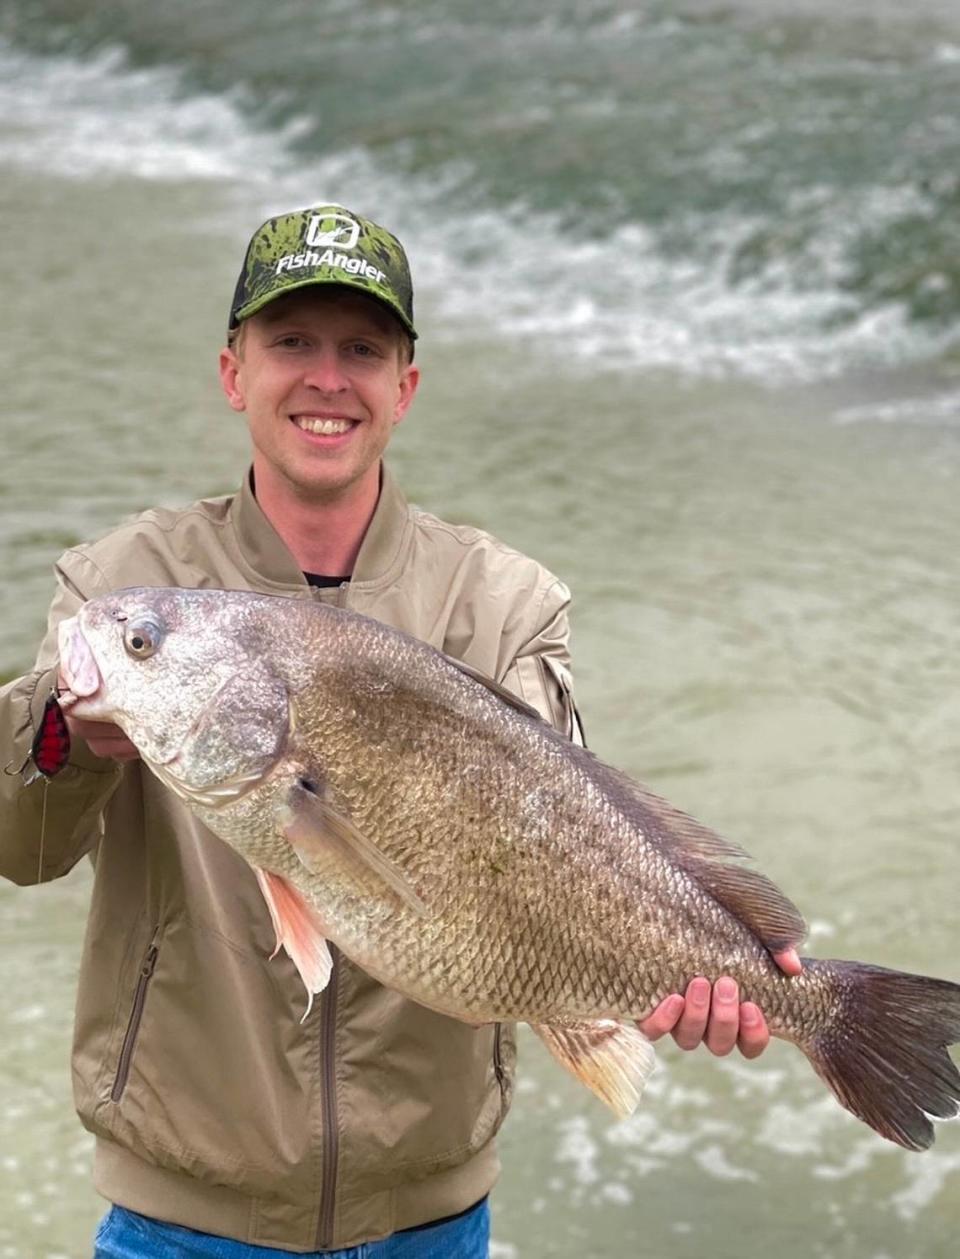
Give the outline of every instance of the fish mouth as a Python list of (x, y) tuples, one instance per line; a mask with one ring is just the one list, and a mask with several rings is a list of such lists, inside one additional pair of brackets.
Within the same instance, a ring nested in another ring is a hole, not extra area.
[[(92, 650), (81, 629), (79, 614), (60, 622), (58, 629), (58, 642), (60, 658), (60, 672), (67, 689), (59, 691), (58, 702), (61, 710), (70, 712), (79, 719), (107, 721), (115, 721), (118, 715), (116, 710), (108, 706), (103, 692), (105, 680), (98, 666)], [(237, 677), (237, 672), (233, 672), (216, 690), (169, 755), (150, 759), (152, 765), (168, 766), (173, 773), (179, 768), (178, 763), (191, 739), (202, 725), (206, 717), (206, 710)]]
[[(254, 788), (272, 768), (278, 759), (276, 752), (263, 755), (225, 779), (207, 783), (191, 784), (187, 774), (192, 747), (217, 720), (218, 702), (244, 679), (246, 667), (234, 668), (216, 684), (184, 730), (179, 720), (167, 739), (154, 740), (146, 736), (138, 721), (124, 707), (122, 685), (110, 697), (111, 669), (103, 675), (81, 626), (81, 612), (59, 623), (58, 634), (61, 679), (65, 688), (57, 693), (60, 709), (80, 719), (117, 724), (137, 747), (142, 759), (164, 783), (189, 802), (215, 809), (233, 801)], [(288, 696), (285, 732), (292, 725)]]
[(92, 651), (80, 628), (78, 617), (74, 616), (61, 622), (58, 628), (58, 642), (61, 673), (67, 689), (59, 695), (60, 706), (64, 709), (72, 708), (84, 700), (90, 700), (101, 688), (102, 678)]

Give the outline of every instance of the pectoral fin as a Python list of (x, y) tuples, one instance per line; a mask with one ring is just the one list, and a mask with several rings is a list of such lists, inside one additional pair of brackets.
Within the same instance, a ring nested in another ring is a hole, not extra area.
[(419, 915), (426, 916), (427, 908), (400, 869), (382, 853), (376, 845), (364, 835), (346, 815), (301, 780), (292, 786), (279, 821), (280, 829), (307, 870), (315, 873), (323, 869), (323, 859), (331, 854), (368, 880), (371, 873), (379, 882), (398, 896), (405, 905)]
[(271, 958), (283, 947), (294, 963), (308, 992), (308, 1006), (301, 1022), (305, 1021), (311, 1010), (314, 996), (326, 987), (332, 970), (332, 959), (318, 914), (295, 887), (282, 877), (254, 866), (254, 871), (270, 913), (276, 935), (276, 946)]
[(624, 1118), (635, 1110), (655, 1063), (655, 1053), (649, 1040), (633, 1025), (605, 1019), (561, 1026), (553, 1025), (531, 1024), (532, 1029), (544, 1042), (557, 1061), (608, 1105), (619, 1118)]

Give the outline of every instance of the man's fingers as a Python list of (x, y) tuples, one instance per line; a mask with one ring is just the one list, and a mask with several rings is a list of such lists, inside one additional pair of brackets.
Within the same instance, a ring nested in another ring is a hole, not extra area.
[(730, 1053), (737, 1043), (739, 1031), (740, 1014), (738, 986), (734, 980), (728, 977), (721, 977), (714, 985), (709, 1017), (704, 1041), (710, 1052), (717, 1056), (724, 1056)]
[(684, 998), (678, 994), (672, 994), (661, 1002), (650, 1016), (637, 1024), (639, 1029), (651, 1042), (659, 1039), (673, 1030), (684, 1009)]
[(682, 1049), (691, 1050), (697, 1047), (703, 1039), (709, 1017), (711, 1001), (711, 986), (708, 980), (702, 977), (696, 977), (690, 981), (685, 992), (683, 1012), (673, 1031), (674, 1040)]
[(122, 732), (117, 729), (115, 733), (96, 733), (85, 737), (86, 744), (95, 755), (104, 759), (112, 759), (125, 762), (136, 759), (140, 756), (137, 749)]
[(68, 728), (72, 737), (84, 740), (93, 754), (104, 759), (111, 759), (123, 762), (134, 760), (139, 757), (139, 752), (119, 727), (111, 723), (74, 718), (67, 712), (66, 717)]
[(88, 746), (95, 756), (105, 759), (111, 759), (120, 762), (129, 762), (139, 758), (139, 753), (136, 747), (125, 739), (113, 740), (102, 740), (92, 739), (87, 741)]
[(647, 1019), (637, 1025), (649, 1040), (654, 1041), (671, 1032), (680, 1049), (693, 1050), (703, 1043), (715, 1056), (726, 1056), (736, 1047), (748, 1059), (756, 1058), (768, 1047), (770, 1032), (762, 1012), (754, 1002), (740, 1002), (737, 982), (729, 977), (722, 977), (712, 986), (704, 977), (697, 977), (688, 984), (685, 996), (674, 994), (666, 998)]
[(738, 1040), (738, 1047), (742, 1055), (748, 1059), (756, 1058), (766, 1049), (770, 1039), (770, 1033), (763, 1015), (758, 1006), (751, 1002), (743, 1002), (740, 1007), (740, 1026)]
[(68, 710), (65, 714), (66, 722), (71, 734), (88, 740), (92, 738), (104, 738), (122, 735), (122, 731), (113, 723), (88, 720), (74, 717)]

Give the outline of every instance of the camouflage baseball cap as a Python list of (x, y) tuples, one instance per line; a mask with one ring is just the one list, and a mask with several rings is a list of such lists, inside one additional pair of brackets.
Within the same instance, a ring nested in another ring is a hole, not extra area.
[(382, 227), (338, 205), (322, 205), (270, 218), (255, 232), (248, 247), (231, 306), (228, 328), (232, 332), (240, 323), (283, 294), (313, 285), (345, 285), (374, 297), (390, 309), (414, 339), (412, 282), (404, 249), (395, 236)]

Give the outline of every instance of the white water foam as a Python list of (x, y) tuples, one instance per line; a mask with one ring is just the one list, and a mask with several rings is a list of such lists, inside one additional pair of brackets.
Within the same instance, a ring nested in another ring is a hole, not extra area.
[(562, 362), (566, 370), (663, 371), (699, 378), (745, 377), (768, 383), (825, 379), (853, 369), (890, 366), (929, 359), (956, 341), (957, 329), (935, 332), (911, 322), (901, 304), (864, 305), (844, 284), (851, 241), (864, 232), (879, 233), (905, 214), (931, 210), (914, 187), (851, 189), (839, 202), (836, 189), (807, 189), (786, 212), (814, 225), (805, 239), (770, 257), (746, 279), (735, 279), (737, 258), (770, 223), (734, 213), (679, 217), (670, 225), (675, 237), (694, 242), (696, 253), (671, 253), (657, 233), (638, 223), (571, 234), (559, 215), (528, 212), (519, 201), (509, 207), (462, 209), (475, 172), (466, 159), (420, 177), (403, 174), (403, 165), (355, 148), (306, 159), (293, 146), (310, 121), (295, 117), (281, 132), (255, 127), (246, 115), (242, 94), (186, 94), (180, 73), (170, 68), (132, 69), (118, 49), (84, 60), (65, 55), (39, 57), (0, 43), (0, 108), (7, 122), (0, 136), (0, 163), (74, 180), (124, 175), (150, 181), (213, 180), (229, 195), (224, 215), (240, 243), (250, 224), (291, 206), (335, 200), (393, 225), (408, 248), (417, 280), (420, 322), (432, 341), (504, 340), (530, 347), (536, 358)]
[(907, 1184), (891, 1196), (891, 1203), (900, 1218), (912, 1223), (943, 1194), (949, 1193), (951, 1184), (955, 1184), (960, 1176), (960, 1153), (936, 1149), (923, 1159), (904, 1160), (903, 1175)]
[(518, 204), (499, 210), (446, 211), (447, 194), (459, 194), (470, 175), (462, 163), (433, 174), (429, 182), (387, 175), (365, 151), (351, 149), (315, 163), (309, 183), (301, 166), (273, 179), (270, 200), (258, 207), (262, 216), (327, 195), (394, 226), (405, 243), (417, 281), (421, 326), (433, 341), (455, 342), (474, 337), (529, 345), (537, 355), (561, 361), (567, 370), (658, 370), (703, 378), (745, 377), (770, 384), (831, 378), (855, 368), (886, 367), (932, 358), (957, 341), (956, 329), (933, 331), (910, 322), (904, 306), (892, 302), (863, 309), (843, 285), (843, 251), (855, 224), (870, 223), (875, 231), (899, 213), (912, 191), (873, 190), (831, 216), (835, 225), (808, 246), (817, 253), (817, 283), (805, 258), (775, 259), (747, 281), (733, 284), (729, 277), (738, 249), (764, 224), (735, 214), (686, 223), (685, 237), (701, 241), (702, 257), (670, 256), (652, 231), (637, 223), (593, 239), (572, 238), (557, 216), (529, 213)]
[(107, 175), (124, 175), (153, 181), (242, 179), (251, 168), (267, 174), (278, 158), (286, 166), (289, 144), (303, 125), (294, 120), (282, 135), (253, 130), (240, 113), (240, 95), (183, 94), (180, 73), (170, 68), (132, 69), (122, 49), (108, 49), (86, 59), (68, 55), (43, 57), (20, 51), (0, 39), (0, 115), (5, 121), (0, 133), (0, 164), (69, 179), (93, 179)]
[(834, 417), (837, 423), (845, 425), (869, 423), (880, 424), (942, 425), (953, 426), (960, 422), (960, 391), (950, 391), (926, 396), (906, 397), (845, 407), (836, 411)]

